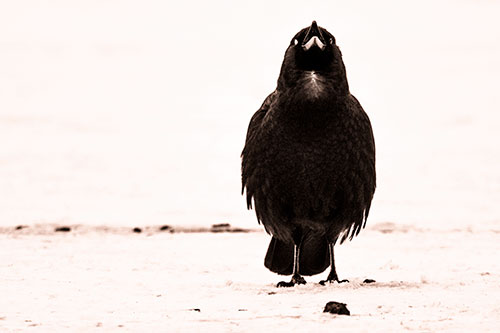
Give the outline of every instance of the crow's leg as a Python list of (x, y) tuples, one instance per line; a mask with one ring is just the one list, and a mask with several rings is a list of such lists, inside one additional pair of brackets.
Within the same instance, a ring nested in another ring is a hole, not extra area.
[(296, 284), (306, 284), (306, 282), (304, 278), (299, 274), (299, 267), (300, 249), (300, 245), (294, 245), (294, 254), (293, 273), (292, 278), (290, 282), (288, 282), (282, 281), (277, 284), (277, 287), (292, 287)]
[(336, 272), (334, 256), (334, 243), (329, 243), (329, 247), (330, 263), (331, 269), (329, 274), (326, 280), (319, 281), (321, 285), (325, 285), (327, 282), (331, 283), (336, 282), (341, 283), (346, 282), (350, 282), (347, 280), (339, 280), (338, 276)]

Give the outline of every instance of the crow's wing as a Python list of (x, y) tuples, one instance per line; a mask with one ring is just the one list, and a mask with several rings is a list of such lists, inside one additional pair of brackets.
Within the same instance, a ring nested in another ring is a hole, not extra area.
[(358, 235), (361, 229), (365, 227), (367, 218), (370, 210), (371, 203), (376, 186), (375, 155), (375, 145), (373, 133), (370, 121), (359, 102), (352, 94), (348, 105), (352, 113), (355, 117), (358, 125), (357, 140), (363, 143), (359, 145), (358, 154), (361, 158), (355, 162), (361, 181), (355, 181), (353, 184), (355, 191), (355, 202), (354, 207), (362, 207), (362, 211), (358, 214), (354, 214), (355, 218), (352, 224), (341, 237), (342, 244), (348, 237), (351, 241), (353, 237)]
[(265, 100), (257, 112), (253, 116), (250, 121), (247, 133), (245, 145), (241, 155), (242, 161), (241, 171), (242, 175), (242, 194), (243, 194), (246, 186), (247, 194), (247, 208), (251, 208), (251, 203), (254, 191), (249, 181), (252, 175), (259, 166), (259, 135), (261, 126), (264, 118), (273, 102), (277, 97), (277, 91), (273, 91)]

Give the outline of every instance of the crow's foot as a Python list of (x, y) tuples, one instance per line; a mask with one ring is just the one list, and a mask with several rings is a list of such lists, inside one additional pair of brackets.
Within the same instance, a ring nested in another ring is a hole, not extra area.
[(298, 275), (293, 275), (291, 281), (289, 282), (282, 281), (277, 284), (277, 287), (292, 287), (297, 284), (306, 284), (306, 283), (305, 279), (301, 276), (297, 274)]
[(335, 280), (326, 279), (328, 280), (321, 280), (319, 283), (324, 286), (325, 285), (327, 284), (325, 283), (335, 283), (333, 282), (342, 283), (349, 283), (349, 280), (345, 279), (341, 280), (335, 279), (337, 280), (333, 279)]
[(333, 282), (342, 283), (349, 283), (349, 280), (346, 279), (340, 280), (335, 272), (330, 272), (326, 280), (321, 280), (319, 283), (322, 285), (326, 285), (326, 283), (335, 283)]

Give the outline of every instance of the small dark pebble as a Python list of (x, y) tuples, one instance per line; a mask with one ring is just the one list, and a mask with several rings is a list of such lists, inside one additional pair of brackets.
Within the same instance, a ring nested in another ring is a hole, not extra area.
[(228, 223), (222, 223), (220, 224), (216, 224), (212, 225), (213, 230), (214, 229), (225, 228), (230, 228), (230, 224)]
[(71, 230), (71, 228), (69, 227), (63, 226), (65, 227), (59, 227), (55, 228), (55, 232), (70, 232)]
[(346, 304), (333, 301), (331, 301), (326, 304), (323, 312), (326, 312), (334, 314), (346, 315), (350, 315), (350, 311), (347, 309)]
[(229, 223), (223, 223), (219, 224), (215, 224), (211, 227), (210, 231), (214, 233), (230, 232), (233, 233), (241, 233), (248, 232), (248, 230), (240, 228), (236, 228), (232, 227)]
[(246, 309), (238, 309), (238, 311), (249, 311)]
[(142, 229), (137, 227), (133, 229), (133, 232), (136, 233), (141, 233), (142, 231)]
[(228, 224), (227, 226), (220, 224), (222, 225), (213, 225), (211, 229), (209, 230), (213, 233), (217, 233), (230, 232), (231, 230), (231, 228)]
[(372, 279), (366, 279), (362, 282), (364, 283), (368, 283), (367, 284), (371, 283), (375, 283), (376, 281)]
[(228, 231), (231, 231), (229, 232), (236, 233), (244, 233), (249, 231), (241, 228), (234, 228)]
[(27, 228), (27, 226), (19, 225), (17, 226), (16, 226), (15, 230), (20, 230), (26, 228)]
[(200, 312), (202, 311), (198, 308), (194, 308), (192, 309), (188, 309), (191, 311)]
[(211, 229), (210, 231), (213, 233), (218, 233), (229, 232), (229, 229), (215, 228), (217, 229)]
[(268, 295), (273, 295), (277, 293), (275, 292), (271, 292), (273, 291), (269, 292), (268, 291)]
[(165, 225), (161, 226), (159, 230), (162, 231), (166, 231), (172, 229), (172, 227), (168, 225)]

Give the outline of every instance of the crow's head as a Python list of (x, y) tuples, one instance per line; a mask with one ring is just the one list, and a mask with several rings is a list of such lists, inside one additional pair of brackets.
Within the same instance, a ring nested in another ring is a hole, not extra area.
[(315, 20), (310, 26), (299, 31), (292, 39), (290, 44), (286, 52), (281, 71), (279, 83), (287, 85), (294, 85), (296, 81), (305, 73), (314, 73), (329, 79), (334, 82), (343, 86), (347, 89), (347, 82), (344, 64), (342, 60), (342, 55), (340, 50), (336, 44), (335, 37), (325, 29), (317, 25)]

